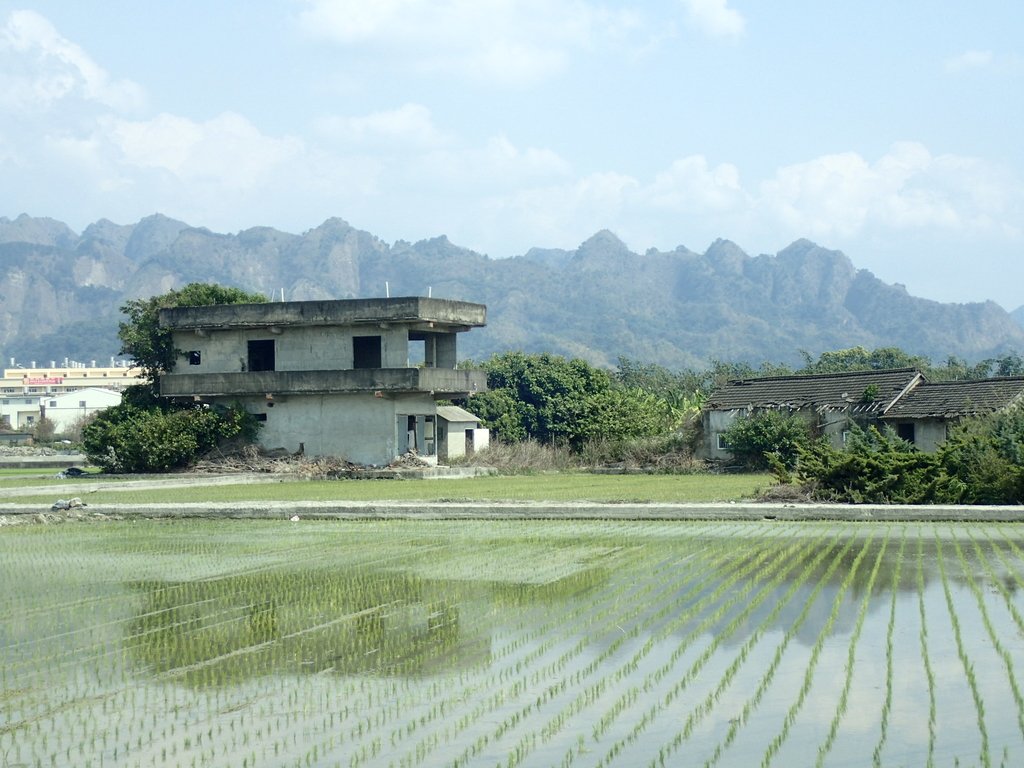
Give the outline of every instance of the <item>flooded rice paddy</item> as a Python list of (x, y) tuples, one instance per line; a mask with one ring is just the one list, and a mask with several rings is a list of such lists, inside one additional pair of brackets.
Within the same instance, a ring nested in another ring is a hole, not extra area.
[(1012, 525), (490, 521), (274, 522), (204, 520), (17, 527), (0, 532), (0, 766), (396, 766), (1014, 766), (1024, 764), (1024, 527)]

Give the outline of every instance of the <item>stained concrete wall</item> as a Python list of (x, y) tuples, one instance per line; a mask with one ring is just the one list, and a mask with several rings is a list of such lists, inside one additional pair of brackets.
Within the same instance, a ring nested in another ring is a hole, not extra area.
[(386, 465), (407, 450), (406, 420), (409, 415), (424, 417), (435, 413), (435, 402), (428, 393), (377, 398), (370, 394), (293, 395), (274, 398), (271, 402), (261, 398), (218, 398), (216, 402), (228, 406), (238, 403), (251, 413), (263, 418), (258, 442), (266, 449), (282, 448), (292, 454), (300, 451), (309, 456), (334, 456), (365, 465)]
[[(188, 374), (239, 372), (247, 369), (248, 342), (252, 340), (273, 340), (275, 353), (275, 371), (344, 370), (354, 368), (353, 336), (379, 336), (381, 340), (381, 368), (405, 368), (409, 363), (409, 344), (408, 331), (403, 327), (391, 327), (384, 329), (373, 326), (346, 328), (314, 326), (289, 328), (279, 334), (272, 334), (266, 329), (242, 329), (207, 331), (201, 336), (192, 331), (178, 331), (173, 334), (174, 346), (183, 352), (176, 360), (175, 373)], [(441, 345), (452, 350), (445, 360), (447, 367), (455, 368), (454, 334), (448, 334), (453, 340)], [(200, 353), (198, 365), (190, 364), (189, 351)]]

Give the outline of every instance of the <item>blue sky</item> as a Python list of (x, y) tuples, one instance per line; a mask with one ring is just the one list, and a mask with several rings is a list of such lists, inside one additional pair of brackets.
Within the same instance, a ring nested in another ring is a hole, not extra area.
[(79, 230), (101, 217), (128, 224), (156, 211), (222, 233), (264, 224), (299, 234), (335, 215), (390, 242), (447, 235), (454, 243), (496, 257), (521, 254), (532, 246), (573, 248), (600, 229), (611, 229), (635, 252), (685, 246), (701, 252), (718, 237), (733, 240), (751, 255), (776, 252), (801, 236), (846, 253), (856, 265), (928, 299), (963, 302), (991, 299), (1012, 310), (1024, 303), (1024, 2), (1001, 0), (826, 3), (803, 0), (655, 0), (644, 4), (573, 0), (255, 0), (248, 3), (42, 0), (28, 4), (0, 0), (0, 216), (51, 216)]

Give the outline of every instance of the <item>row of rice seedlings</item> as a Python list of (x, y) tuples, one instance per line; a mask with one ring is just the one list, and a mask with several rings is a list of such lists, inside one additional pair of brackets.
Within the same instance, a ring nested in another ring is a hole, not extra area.
[[(661, 747), (656, 758), (652, 757), (649, 764), (653, 768), (665, 766), (666, 762), (691, 735), (697, 724), (712, 711), (732, 682), (756, 645), (762, 641), (764, 634), (812, 574), (834, 550), (838, 536), (836, 533), (827, 547), (823, 536), (808, 542), (817, 554), (806, 561), (783, 595), (777, 600), (771, 611), (751, 632), (715, 686), (698, 706), (691, 711), (682, 729), (670, 743)], [(780, 582), (789, 571), (778, 575), (773, 581)], [(734, 718), (733, 725), (739, 725), (739, 718)], [(799, 563), (794, 558), (794, 565)], [(825, 583), (819, 580), (821, 586)]]
[[(438, 708), (435, 704), (427, 715), (419, 717), (419, 721), (414, 719), (409, 722), (407, 730), (411, 734), (416, 731), (418, 727), (428, 724), (433, 719), (447, 711), (442, 700), (442, 706)], [(392, 729), (391, 738), (392, 746), (399, 741), (399, 732)], [(436, 743), (441, 740), (434, 734), (425, 737), (432, 743)], [(522, 659), (518, 659), (516, 663), (517, 671), (522, 669)], [(459, 720), (461, 724), (469, 725), (471, 719), (465, 718)], [(581, 604), (581, 609), (585, 611), (592, 609), (585, 604)], [(507, 670), (503, 670), (499, 673), (499, 677), (504, 677)], [(450, 740), (450, 735), (445, 732), (444, 741)], [(468, 694), (465, 691), (458, 694), (461, 698)], [(494, 689), (494, 685), (486, 687), (488, 689)], [(513, 645), (518, 645), (520, 641), (516, 641)], [(424, 754), (421, 748), (420, 755)], [(564, 615), (560, 617), (564, 620)], [(542, 648), (542, 653), (546, 650)]]
[[(1012, 561), (999, 544), (1007, 544), (1005, 536), (998, 542), (994, 541), (987, 527), (983, 529), (985, 533), (990, 550), (995, 552), (1009, 577), (1019, 590), (1024, 591), (1024, 579), (1018, 569), (1020, 564)], [(1024, 636), (1024, 619), (1014, 603), (1009, 588), (994, 571), (988, 558), (984, 558), (987, 573), (991, 582), (997, 587), (1004, 599), (1006, 608), (1020, 632)], [(981, 548), (976, 539), (972, 536), (975, 548), (980, 557)]]
[[(880, 547), (866, 585), (865, 592), (860, 604), (854, 628), (849, 640), (844, 682), (826, 740), (819, 748), (815, 768), (821, 768), (837, 737), (840, 724), (847, 710), (849, 695), (852, 685), (856, 660), (857, 646), (872, 597), (873, 588), (888, 544), (889, 531), (887, 531)], [(901, 547), (899, 556), (903, 556)], [(891, 653), (891, 649), (887, 649), (887, 653)]]
[[(655, 611), (652, 616), (650, 606), (633, 599), (630, 603), (630, 615), (611, 617), (601, 624), (602, 628), (613, 640), (599, 656), (584, 668), (572, 675), (571, 680), (577, 685), (595, 670), (600, 669), (608, 658), (618, 651), (625, 641), (634, 637), (647, 625), (666, 611)], [(721, 568), (718, 562), (711, 560), (697, 563), (703, 567), (695, 568), (693, 562), (687, 562), (688, 570), (697, 573), (700, 584), (721, 576)], [(498, 729), (500, 733), (486, 733), (473, 746), (479, 747), (483, 739), (491, 743), (512, 729), (501, 724)], [(689, 591), (683, 595), (678, 595), (668, 604), (676, 610), (693, 596), (694, 591)], [(457, 763), (471, 758), (480, 750), (470, 749), (456, 759)], [(521, 746), (517, 752), (514, 747), (511, 751), (513, 763), (527, 754)], [(659, 584), (661, 593), (674, 585), (674, 580), (667, 579)], [(583, 642), (578, 646), (580, 650), (591, 642), (587, 632), (583, 632)], [(645, 616), (644, 624), (634, 624), (631, 617), (637, 615)], [(518, 719), (513, 713), (516, 725), (523, 721), (524, 712), (520, 710)], [(524, 739), (536, 745), (536, 737), (530, 734)], [(527, 702), (524, 708), (529, 715), (532, 711), (531, 702)], [(623, 601), (616, 600), (612, 607), (617, 611)], [(585, 690), (582, 695), (585, 701), (592, 700)], [(573, 635), (578, 633), (578, 628), (568, 627)], [(629, 630), (622, 628), (625, 623)]]
[(915, 573), (918, 598), (918, 607), (920, 628), (919, 635), (919, 643), (924, 671), (926, 676), (928, 697), (928, 717), (927, 721), (928, 735), (928, 745), (925, 764), (925, 768), (933, 768), (937, 733), (937, 716), (936, 683), (934, 671), (930, 658), (927, 629), (925, 597), (924, 560), (924, 547), (923, 530), (918, 530)]
[[(994, 627), (980, 587), (969, 567), (964, 553), (958, 540), (954, 537), (953, 544), (970, 589), (976, 600), (982, 621), (993, 647), (1002, 660), (1006, 670), (1012, 696), (1017, 708), (1017, 723), (1022, 735), (1024, 735), (1024, 703), (1010, 653), (1001, 641), (998, 633)], [(1002, 596), (1010, 605), (1009, 596), (1002, 584), (992, 571), (991, 565), (972, 536), (976, 555), (986, 572), (990, 581), (997, 589), (1002, 591)]]
[[(726, 735), (704, 764), (706, 768), (710, 768), (716, 764), (733, 743), (741, 728), (745, 726), (772, 684), (789, 644), (803, 626), (822, 592), (840, 566), (846, 554), (853, 549), (854, 539), (847, 536), (844, 546), (836, 552), (836, 540), (823, 552), (832, 556), (828, 566), (805, 601), (799, 614), (786, 631), (776, 648), (773, 656), (754, 693), (744, 704), (738, 716), (731, 719)], [(816, 566), (812, 566), (804, 578), (805, 581)]]
[(888, 736), (888, 732), (893, 703), (894, 687), (894, 637), (896, 622), (897, 601), (907, 542), (905, 525), (901, 534), (899, 548), (896, 559), (896, 565), (893, 569), (891, 577), (889, 614), (886, 633), (886, 660), (885, 693), (881, 714), (879, 739), (872, 753), (872, 765), (876, 768), (882, 767), (882, 756)]
[[(605, 593), (603, 605), (575, 604), (574, 615), (567, 616), (559, 611), (550, 615), (547, 623), (539, 627), (536, 635), (545, 636), (554, 628), (582, 638), (558, 659), (550, 670), (559, 672), (557, 678), (547, 674), (548, 668), (533, 671), (529, 683), (530, 690), (549, 678), (555, 680), (543, 689), (533, 703), (538, 710), (550, 699), (565, 689), (570, 682), (578, 682), (588, 669), (598, 666), (618, 647), (614, 643), (586, 668), (568, 676), (563, 672), (570, 659), (582, 652), (591, 641), (593, 626), (605, 632), (611, 627), (624, 636), (623, 624), (629, 625), (634, 617), (647, 610), (650, 603), (656, 596), (670, 587), (671, 581), (661, 575), (676, 565), (671, 560), (656, 564), (654, 570), (638, 590), (637, 585), (627, 582), (618, 583), (616, 591)], [(495, 733), (484, 733), (462, 754), (465, 760), (475, 757), (487, 744), (496, 739), (507, 729), (500, 726)], [(519, 673), (523, 668), (534, 666), (525, 659), (516, 663), (515, 673)], [(629, 615), (625, 616), (618, 614), (622, 604), (630, 605)], [(420, 743), (415, 746), (416, 755), (421, 756), (428, 754)], [(445, 728), (445, 742), (457, 735)], [(497, 683), (503, 682), (503, 673), (498, 675)], [(465, 695), (457, 692), (458, 697)]]
[(979, 735), (981, 743), (979, 756), (980, 764), (985, 768), (989, 768), (991, 761), (988, 732), (986, 727), (984, 702), (977, 684), (973, 664), (970, 659), (963, 638), (955, 602), (949, 585), (941, 537), (936, 537), (936, 557), (958, 655), (964, 671), (975, 708)]
[[(608, 629), (613, 641), (583, 669), (573, 676), (572, 682), (576, 686), (598, 671), (605, 673), (583, 689), (539, 729), (539, 743), (536, 729), (524, 735), (512, 749), (506, 765), (518, 765), (530, 752), (527, 746), (547, 742), (563, 729), (568, 719), (600, 700), (605, 693), (628, 681), (642, 659), (657, 642), (658, 637), (692, 620), (735, 580), (727, 575), (732, 568), (750, 569), (749, 561), (744, 568), (743, 557), (736, 558), (735, 548), (712, 550), (713, 559), (699, 562), (698, 578), (691, 581), (691, 587), (681, 594), (677, 592), (673, 599), (654, 610), (647, 606), (642, 623), (633, 623), (623, 617), (615, 620)], [(615, 670), (607, 668), (609, 661), (627, 643), (634, 640), (642, 633), (649, 633), (650, 627), (670, 616), (673, 620), (656, 635), (650, 635), (645, 643), (628, 659)], [(640, 694), (636, 686), (630, 686), (618, 701), (609, 708), (595, 730), (594, 741), (599, 738), (598, 728), (607, 726), (607, 721)], [(704, 587), (709, 576), (713, 578), (726, 576), (730, 580), (721, 583), (713, 593), (697, 603), (691, 602)], [(675, 587), (688, 581), (676, 573), (673, 579), (664, 583), (664, 587)], [(570, 755), (580, 746), (577, 742), (570, 750), (562, 765), (572, 761)]]
[[(650, 705), (626, 734), (615, 741), (596, 765), (609, 765), (625, 747), (633, 743), (698, 675), (715, 653), (723, 639), (731, 635), (735, 630), (775, 589), (774, 576), (781, 567), (788, 574), (813, 547), (813, 542), (795, 540), (785, 547), (772, 551), (764, 550), (754, 559), (755, 569), (744, 573), (744, 577), (754, 572), (758, 577), (746, 580), (731, 596), (681, 640), (666, 662), (644, 679), (642, 689), (648, 694), (661, 679), (665, 678), (695, 640), (706, 633), (712, 633), (712, 637), (684, 674)], [(744, 606), (719, 631), (713, 631), (738, 604)], [(775, 556), (770, 565), (761, 570), (764, 561), (770, 554)], [(752, 598), (751, 593), (762, 580), (766, 583)]]
[(785, 742), (810, 690), (820, 654), (837, 618), (846, 593), (852, 584), (862, 562), (867, 554), (873, 538), (870, 536), (865, 539), (850, 568), (840, 584), (833, 602), (832, 609), (812, 648), (801, 687), (796, 700), (789, 708), (780, 731), (772, 740), (766, 749), (762, 759), (762, 768), (768, 767)]

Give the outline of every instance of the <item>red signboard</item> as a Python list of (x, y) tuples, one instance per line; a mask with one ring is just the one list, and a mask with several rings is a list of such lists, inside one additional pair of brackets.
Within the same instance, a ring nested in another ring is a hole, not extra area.
[(23, 383), (30, 385), (38, 385), (61, 384), (63, 383), (63, 377), (46, 377), (32, 378), (26, 377)]

